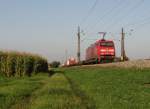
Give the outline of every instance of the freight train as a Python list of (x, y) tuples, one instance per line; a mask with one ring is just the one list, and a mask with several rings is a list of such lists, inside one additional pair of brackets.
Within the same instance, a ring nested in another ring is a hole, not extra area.
[(106, 63), (110, 62), (114, 62), (114, 61), (116, 58), (115, 53), (116, 55), (115, 50), (115, 45), (113, 40), (108, 40), (104, 39), (104, 36), (103, 38), (97, 41), (93, 44), (92, 44), (86, 49), (86, 53), (84, 54), (86, 54), (85, 59), (86, 60), (82, 61), (79, 63), (74, 59), (68, 59), (64, 65), (62, 66), (70, 66), (79, 65), (94, 64)]
[(95, 64), (109, 62), (113, 62), (115, 58), (115, 46), (113, 41), (111, 40), (105, 40), (104, 38), (102, 39), (101, 39), (97, 41), (86, 49), (86, 58), (84, 62), (83, 60), (83, 64)]

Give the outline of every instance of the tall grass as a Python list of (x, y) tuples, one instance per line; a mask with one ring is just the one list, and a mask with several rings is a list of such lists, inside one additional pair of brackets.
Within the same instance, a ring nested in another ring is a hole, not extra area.
[(48, 64), (47, 60), (42, 57), (37, 55), (33, 55), (28, 53), (12, 52), (5, 52), (1, 51), (0, 54), (0, 73), (1, 73), (7, 76), (8, 77), (14, 76), (19, 77), (27, 75), (27, 76), (31, 76), (32, 73), (46, 72), (48, 69)]

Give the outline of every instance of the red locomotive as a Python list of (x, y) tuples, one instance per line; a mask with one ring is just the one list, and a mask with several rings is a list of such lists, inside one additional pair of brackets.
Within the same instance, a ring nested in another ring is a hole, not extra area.
[(85, 61), (87, 64), (92, 63), (90, 64), (94, 63), (98, 63), (109, 62), (113, 62), (115, 58), (115, 49), (114, 42), (111, 40), (105, 40), (104, 38), (102, 39), (97, 41), (89, 47), (86, 49), (86, 61)]

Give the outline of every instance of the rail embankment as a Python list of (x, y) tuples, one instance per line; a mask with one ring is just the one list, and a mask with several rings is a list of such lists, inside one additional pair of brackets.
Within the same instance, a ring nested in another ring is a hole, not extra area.
[[(87, 66), (94, 66), (107, 67), (115, 67), (128, 68), (141, 68), (139, 69), (146, 68), (150, 68), (150, 60), (134, 60), (130, 61), (121, 62), (111, 63), (100, 64), (90, 65)], [(86, 66), (85, 64), (84, 66)]]

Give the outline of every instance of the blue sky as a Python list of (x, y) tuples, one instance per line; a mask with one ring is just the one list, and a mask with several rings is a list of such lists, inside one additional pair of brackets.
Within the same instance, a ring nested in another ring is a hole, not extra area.
[[(120, 37), (121, 27), (125, 27), (126, 35), (126, 51), (128, 56), (133, 59), (138, 58), (146, 58), (150, 57), (150, 42), (149, 32), (150, 24), (150, 0), (98, 0), (97, 4), (93, 10), (92, 13), (88, 14), (89, 12), (95, 1), (96, 0), (0, 0), (0, 50), (12, 50), (30, 52), (43, 55), (43, 56), (47, 57), (49, 61), (58, 60), (63, 61), (65, 58), (65, 51), (67, 50), (69, 56), (76, 56), (76, 49), (77, 38), (76, 34), (77, 30), (77, 26), (80, 25), (85, 34), (81, 35), (82, 39), (86, 36), (86, 40), (81, 44), (82, 50), (82, 57), (84, 60), (84, 53), (86, 48), (97, 39), (101, 38), (97, 33), (101, 31), (105, 31), (109, 33), (106, 38), (115, 40), (116, 48), (118, 57), (120, 54), (120, 43), (119, 41)], [(89, 15), (84, 22), (83, 19), (88, 15)], [(129, 35), (131, 29), (135, 30)]]

